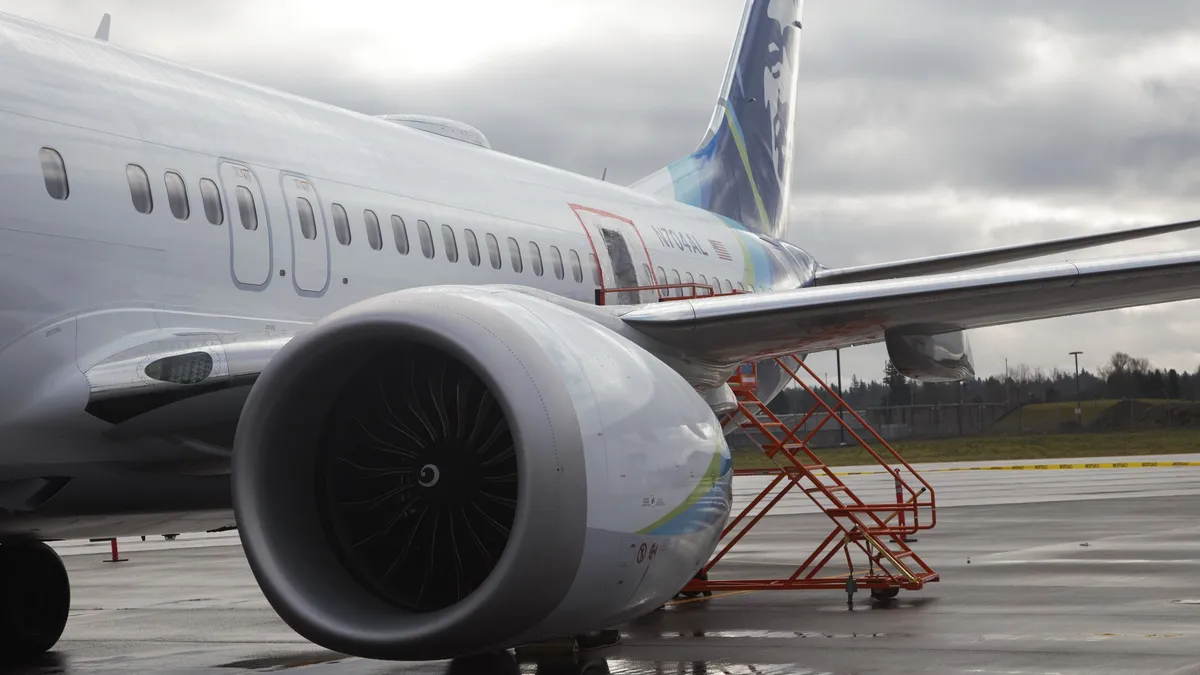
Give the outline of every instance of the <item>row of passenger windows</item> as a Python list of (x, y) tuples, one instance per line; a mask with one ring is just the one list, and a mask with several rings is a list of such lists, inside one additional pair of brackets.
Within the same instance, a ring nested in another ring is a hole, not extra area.
[[(518, 273), (524, 272), (527, 252), (533, 275), (540, 277), (545, 274), (545, 264), (541, 248), (536, 242), (528, 241), (525, 250), (517, 239), (510, 237), (505, 242), (511, 269)], [(566, 260), (558, 246), (550, 245), (547, 249), (551, 270), (556, 279), (563, 280), (566, 276), (566, 261), (570, 264), (572, 280), (582, 284), (584, 277), (581, 259), (577, 251), (568, 248)], [(331, 207), (335, 235), (340, 245), (349, 246), (353, 239), (349, 218), (342, 204), (332, 203)], [(408, 255), (411, 249), (409, 228), (402, 216), (391, 214), (389, 220), (396, 251), (402, 255)], [(422, 256), (428, 259), (435, 259), (437, 246), (432, 227), (424, 220), (415, 220), (417, 242)], [(364, 209), (362, 219), (369, 246), (376, 251), (382, 249), (383, 243), (379, 217), (372, 209)], [(460, 259), (459, 235), (453, 227), (443, 223), (440, 227), (440, 235), (445, 256), (450, 263), (457, 263)], [(297, 210), (300, 214), (302, 237), (315, 240), (317, 233), (311, 203), (303, 197), (297, 197)], [(473, 229), (463, 228), (462, 235), (469, 265), (481, 266), (483, 259), (479, 238)], [(483, 233), (489, 266), (496, 270), (503, 269), (503, 258), (500, 242), (493, 233)], [(599, 279), (599, 270), (592, 255), (591, 264), (595, 284)]]
[[(39, 154), (47, 193), (56, 200), (67, 200), (70, 191), (65, 164), (60, 154), (54, 149), (43, 147)], [(148, 173), (138, 164), (128, 164), (127, 175), (134, 209), (141, 214), (151, 214), (154, 208), (153, 191)], [(169, 209), (176, 219), (186, 222), (191, 216), (186, 182), (177, 171), (165, 171), (164, 178)], [(225, 218), (219, 186), (210, 178), (201, 178), (198, 184), (206, 221), (215, 226), (224, 225)], [(237, 186), (236, 193), (240, 224), (246, 231), (258, 230), (257, 210), (253, 193), (244, 186)], [(295, 198), (301, 237), (314, 241), (318, 235), (316, 215), (311, 202), (303, 196)], [(335, 235), (340, 245), (349, 246), (353, 239), (348, 214), (340, 203), (332, 203), (331, 208)], [(379, 217), (373, 210), (364, 209), (363, 222), (369, 246), (375, 251), (384, 248)], [(409, 255), (410, 245), (407, 224), (400, 216), (392, 214), (390, 223), (397, 253)], [(430, 225), (424, 220), (416, 220), (418, 242), (422, 255), (429, 260), (436, 256), (434, 237)], [(446, 257), (452, 264), (460, 261), (457, 232), (450, 225), (442, 224), (441, 236)], [(481, 266), (482, 258), (478, 237), (472, 229), (466, 228), (462, 233), (471, 266)], [(492, 233), (484, 233), (489, 265), (498, 271), (503, 265), (500, 243)], [(517, 273), (524, 272), (524, 258), (521, 245), (515, 238), (508, 237), (506, 245), (511, 267)], [(552, 245), (547, 247), (551, 269), (556, 279), (564, 280), (566, 272), (564, 258), (559, 247)], [(527, 248), (533, 273), (540, 278), (545, 272), (541, 246), (530, 240)], [(582, 283), (584, 277), (580, 255), (573, 249), (567, 249), (573, 282)], [(705, 275), (699, 275), (699, 284), (710, 285), (718, 292), (731, 293), (733, 286), (730, 281), (713, 277), (711, 284)], [(679, 271), (671, 269), (669, 279), (664, 267), (656, 268), (658, 283), (683, 284)], [(595, 254), (589, 254), (592, 284), (600, 286), (601, 276)], [(663, 297), (684, 295), (684, 289), (662, 290)], [(686, 272), (686, 283), (695, 283), (696, 279), (691, 272)], [(739, 281), (736, 288), (746, 290)]]
[[(713, 288), (715, 293), (732, 293), (735, 285), (728, 279), (720, 279), (715, 276), (710, 279), (705, 275), (694, 276), (692, 272), (688, 272), (682, 277), (676, 269), (669, 270), (669, 276), (662, 266), (656, 268), (658, 283), (663, 284), (678, 284), (685, 283), (692, 284), (696, 283)], [(664, 289), (659, 292), (662, 297), (681, 296), (686, 293), (690, 295), (690, 291), (683, 289)], [(740, 280), (736, 284), (737, 290), (742, 291), (748, 290), (753, 292), (757, 290), (752, 283), (747, 287)]]

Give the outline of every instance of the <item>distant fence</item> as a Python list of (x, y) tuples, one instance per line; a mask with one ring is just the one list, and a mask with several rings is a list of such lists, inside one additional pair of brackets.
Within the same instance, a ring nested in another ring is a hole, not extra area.
[[(975, 403), (870, 407), (855, 410), (886, 440), (924, 440), (976, 435), (1027, 435), (1061, 433), (1083, 430), (1094, 432), (1193, 428), (1200, 427), (1200, 403), (1188, 401), (1122, 399), (1118, 400), (1084, 400), (1076, 412), (1076, 402), (1038, 403), (1017, 407), (1002, 403)], [(827, 414), (822, 411), (806, 419), (798, 435), (801, 440), (814, 433), (809, 442), (812, 447), (836, 447), (844, 443), (853, 444), (855, 440), (834, 420), (825, 420)], [(729, 436), (730, 443), (737, 447), (752, 446), (759, 435), (756, 430), (744, 430)], [(844, 419), (855, 432), (866, 439), (868, 434), (851, 414), (844, 414)], [(779, 418), (790, 427), (804, 419), (804, 414), (787, 414)]]
[[(984, 434), (1012, 409), (1002, 403), (964, 403), (960, 404), (920, 405), (860, 408), (855, 411), (886, 440), (926, 439)], [(825, 420), (827, 414), (822, 411), (806, 419), (797, 435), (802, 439), (813, 433), (809, 444), (813, 447), (833, 447), (844, 443), (854, 443), (853, 439), (836, 420)], [(751, 439), (762, 441), (756, 429), (730, 436), (733, 445), (752, 445)], [(844, 413), (843, 418), (854, 431), (864, 438), (869, 434), (852, 414)], [(780, 420), (790, 427), (803, 421), (804, 414), (781, 415)]]

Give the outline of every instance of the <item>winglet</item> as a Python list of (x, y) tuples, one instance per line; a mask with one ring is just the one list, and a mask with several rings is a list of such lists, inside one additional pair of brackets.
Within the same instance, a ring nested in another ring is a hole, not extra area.
[(109, 39), (111, 20), (110, 14), (106, 13), (103, 16), (95, 34), (96, 39), (107, 42)]

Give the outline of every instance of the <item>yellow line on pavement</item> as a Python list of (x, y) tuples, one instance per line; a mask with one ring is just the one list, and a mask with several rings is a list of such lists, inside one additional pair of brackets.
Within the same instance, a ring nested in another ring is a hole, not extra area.
[(700, 596), (675, 600), (671, 600), (665, 603), (666, 606), (670, 606), (711, 600), (724, 597), (755, 592), (752, 590), (740, 590), (738, 591), (716, 592), (709, 596)]

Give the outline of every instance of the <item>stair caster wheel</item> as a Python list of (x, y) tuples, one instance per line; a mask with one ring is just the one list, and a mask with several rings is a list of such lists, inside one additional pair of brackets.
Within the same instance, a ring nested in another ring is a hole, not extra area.
[[(702, 569), (696, 576), (697, 579), (703, 581), (708, 581), (707, 571)], [(710, 590), (701, 591), (701, 595), (704, 597), (712, 597), (712, 591)]]
[(70, 606), (70, 586), (67, 572), (57, 552), (43, 542), (19, 542), (0, 545), (0, 653), (6, 662), (15, 659), (18, 663), (38, 656), (52, 649), (61, 636), (67, 622)]
[[(680, 591), (675, 598), (693, 598), (701, 596), (706, 597), (712, 597), (712, 591), (708, 590), (703, 591)], [(693, 580), (708, 581), (707, 572), (703, 569), (693, 576)]]
[(871, 594), (872, 600), (881, 601), (893, 599), (898, 596), (900, 588), (888, 588), (886, 589), (872, 589)]

